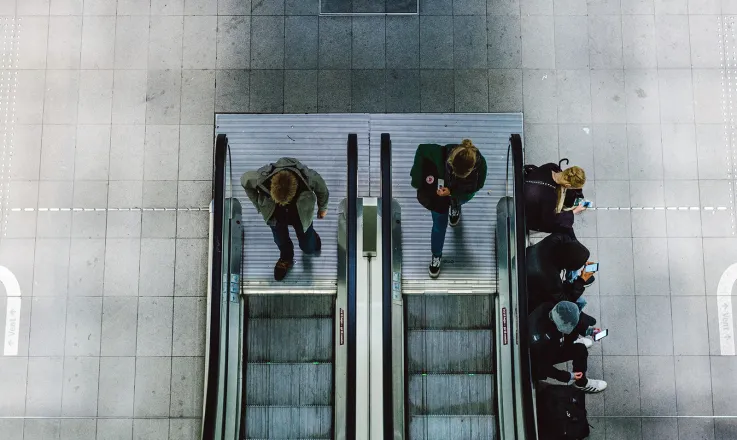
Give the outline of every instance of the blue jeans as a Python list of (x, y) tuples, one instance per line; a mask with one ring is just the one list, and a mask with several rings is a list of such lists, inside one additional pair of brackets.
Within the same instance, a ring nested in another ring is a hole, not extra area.
[[(289, 224), (281, 222), (276, 222), (271, 228), (275, 243), (280, 251), (280, 258), (291, 262), (294, 258), (294, 246), (289, 234)], [(291, 224), (296, 233), (300, 249), (306, 254), (314, 254), (317, 250), (317, 235), (314, 230), (312, 223), (305, 232), (300, 223), (296, 224)]]
[[(431, 212), (433, 223), (431, 234), (431, 251), (433, 256), (441, 258), (444, 245), (446, 232), (449, 220), (449, 211), (442, 214), (431, 210)], [(454, 201), (452, 202), (461, 205), (467, 203), (464, 201), (462, 202)]]

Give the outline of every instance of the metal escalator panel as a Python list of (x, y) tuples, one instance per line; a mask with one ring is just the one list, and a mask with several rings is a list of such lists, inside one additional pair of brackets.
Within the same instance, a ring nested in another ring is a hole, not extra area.
[(408, 435), (410, 440), (435, 440), (451, 438), (461, 440), (488, 440), (498, 438), (495, 405), (496, 397), (494, 363), (493, 303), (491, 295), (405, 295), (407, 337), (406, 348)]
[[(338, 207), (347, 190), (346, 169), (346, 133), (358, 133), (358, 145), (368, 145), (368, 117), (360, 114), (286, 115), (230, 114), (218, 114), (216, 118), (216, 133), (227, 133), (231, 151), (233, 196), (240, 199), (243, 209), (244, 230), (246, 243), (242, 267), (243, 293), (302, 293), (335, 294), (337, 278), (337, 253)], [(257, 169), (269, 163), (275, 162), (282, 157), (293, 157), (320, 174), (329, 188), (330, 196), (327, 218), (314, 221), (314, 227), (322, 241), (322, 250), (319, 256), (303, 256), (295, 241), (295, 266), (291, 269), (287, 278), (280, 282), (273, 281), (273, 267), (279, 255), (270, 230), (247, 197), (240, 183), (240, 178), (244, 172)], [(358, 154), (358, 195), (368, 195), (370, 162), (368, 148), (361, 148)]]
[(247, 354), (245, 411), (246, 439), (333, 439), (333, 359), (334, 343), (333, 336), (334, 296), (314, 295), (247, 295), (248, 323), (246, 334)]

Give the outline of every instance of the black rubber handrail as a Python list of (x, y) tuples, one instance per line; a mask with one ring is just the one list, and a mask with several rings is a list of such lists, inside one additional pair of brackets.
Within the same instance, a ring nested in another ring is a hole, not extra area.
[(389, 133), (381, 133), (381, 142), (380, 160), (381, 168), (381, 196), (382, 218), (382, 271), (383, 275), (382, 284), (382, 352), (383, 375), (382, 379), (383, 397), (383, 405), (384, 439), (392, 439), (394, 430), (393, 421), (392, 351), (392, 286), (393, 282), (392, 245), (392, 192), (391, 169), (391, 139)]
[(520, 366), (520, 375), (519, 382), (522, 389), (522, 404), (523, 412), (522, 416), (527, 440), (536, 440), (536, 435), (532, 389), (532, 382), (531, 365), (529, 353), (528, 325), (528, 309), (526, 279), (526, 249), (527, 243), (526, 236), (527, 232), (525, 218), (524, 187), (524, 164), (522, 140), (519, 134), (513, 134), (510, 138), (510, 142), (512, 158), (514, 183), (513, 188), (514, 201), (516, 250), (516, 260), (519, 324), (517, 331), (519, 336)]
[(346, 440), (355, 440), (356, 436), (356, 368), (357, 364), (356, 349), (357, 332), (356, 325), (356, 316), (357, 260), (357, 224), (358, 148), (356, 134), (349, 134), (347, 145), (347, 218), (346, 230), (347, 246), (347, 274), (346, 278), (347, 300), (347, 351), (346, 418)]
[(219, 383), (220, 345), (222, 277), (223, 257), (222, 252), (224, 243), (222, 241), (223, 236), (226, 172), (225, 168), (228, 148), (228, 141), (226, 135), (220, 133), (216, 139), (214, 151), (213, 166), (213, 207), (214, 215), (212, 261), (211, 285), (210, 292), (211, 296), (209, 313), (210, 319), (210, 331), (208, 345), (207, 388), (205, 392), (202, 431), (202, 439), (208, 440), (215, 439), (219, 401)]

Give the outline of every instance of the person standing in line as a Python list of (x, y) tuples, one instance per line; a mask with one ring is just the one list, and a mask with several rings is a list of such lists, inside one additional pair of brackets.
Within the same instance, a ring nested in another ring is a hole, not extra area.
[(528, 229), (543, 232), (561, 232), (576, 237), (573, 230), (574, 214), (578, 214), (586, 210), (585, 206), (575, 204), (577, 199), (584, 199), (582, 189), (586, 181), (586, 174), (582, 168), (575, 166), (562, 170), (558, 164), (549, 163), (537, 167), (533, 165), (525, 165), (525, 183), (524, 187), (525, 205), (525, 216)]
[(447, 226), (455, 227), (459, 224), (461, 216), (461, 206), (471, 200), (484, 185), (487, 173), (486, 161), (472, 141), (465, 138), (461, 144), (451, 144), (443, 146), (436, 144), (422, 144), (417, 147), (411, 172), (411, 184), (417, 191), (418, 201), (431, 212), (433, 223), (431, 234), (431, 260), (428, 271), (431, 278), (437, 278), (439, 274)]
[(284, 279), (288, 271), (294, 264), (294, 246), (289, 234), (289, 225), (295, 230), (300, 248), (305, 254), (315, 254), (321, 250), (321, 239), (312, 226), (316, 204), (318, 208), (317, 218), (322, 220), (327, 214), (329, 191), (323, 178), (315, 171), (300, 163), (297, 159), (284, 157), (257, 170), (244, 173), (241, 178), (241, 184), (253, 205), (270, 227), (276, 244), (280, 252), (280, 256), (274, 268), (274, 280), (279, 281)]

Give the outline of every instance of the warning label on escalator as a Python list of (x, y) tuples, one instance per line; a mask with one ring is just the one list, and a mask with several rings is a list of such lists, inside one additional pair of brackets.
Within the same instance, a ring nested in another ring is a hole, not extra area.
[(340, 308), (339, 313), (339, 345), (344, 345), (344, 309)]
[[(502, 307), (502, 333), (503, 345), (508, 345), (508, 326), (507, 311), (506, 307)], [(342, 341), (342, 336), (341, 339)]]

